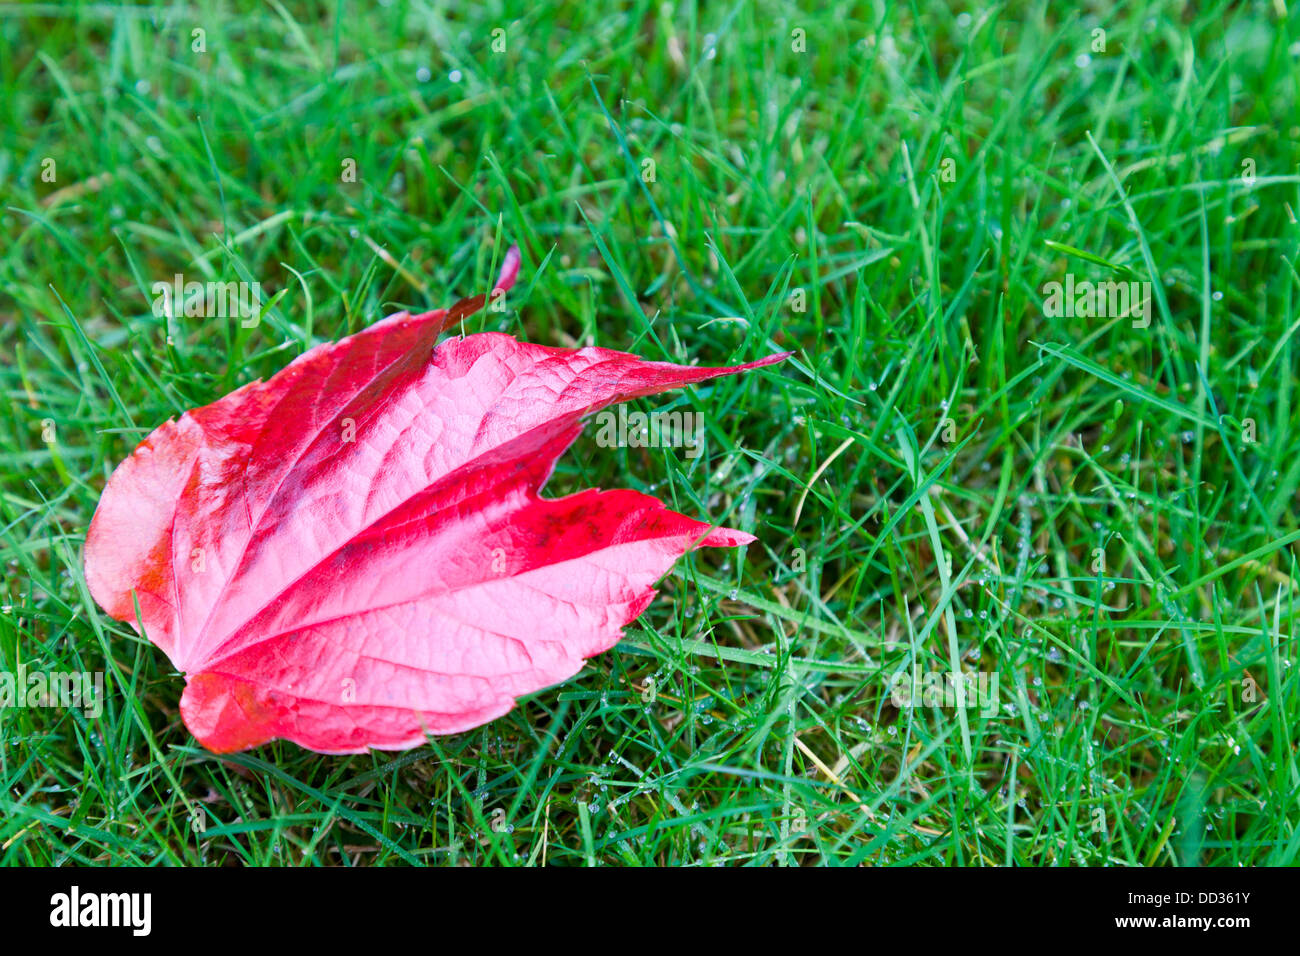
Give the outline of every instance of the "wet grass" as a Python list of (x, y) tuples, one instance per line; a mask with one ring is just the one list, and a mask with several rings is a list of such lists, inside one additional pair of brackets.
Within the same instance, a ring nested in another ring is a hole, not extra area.
[[(1297, 402), (1300, 24), (1261, 4), (1125, 4), (1100, 17), (999, 3), (958, 16), (946, 5), (867, 5), (808, 13), (787, 4), (625, 4), (619, 12), (545, 3), (514, 19), (491, 4), (452, 14), (432, 4), (394, 0), (382, 10), (271, 3), (0, 5), (0, 350), (0, 670), (104, 674), (103, 712), (16, 706), (0, 710), (0, 860), (18, 863), (255, 864), (1288, 864), (1298, 857), (1297, 515), (1300, 457)], [(525, 266), (507, 311), (468, 322), (548, 345), (595, 345), (714, 365), (796, 348), (791, 363), (637, 405), (703, 413), (705, 450), (574, 447), (548, 490), (631, 486), (759, 537), (744, 552), (704, 551), (682, 560), (620, 646), (486, 727), (406, 753), (326, 758), (282, 742), (223, 760), (197, 746), (176, 712), (182, 682), (161, 653), (90, 600), (80, 566), (83, 537), (107, 475), (152, 427), (395, 310), (436, 307), (484, 289), (506, 242), (520, 243)], [(256, 327), (213, 316), (156, 317), (152, 284), (257, 280), (275, 303)], [(1149, 313), (1054, 309), (1048, 282), (1148, 282)], [(961, 705), (943, 690), (953, 672), (967, 672), (980, 696)]]

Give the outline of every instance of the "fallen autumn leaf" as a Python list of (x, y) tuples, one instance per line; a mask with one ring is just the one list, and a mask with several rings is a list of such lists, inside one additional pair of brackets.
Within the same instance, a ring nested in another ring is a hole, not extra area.
[[(327, 754), (413, 747), (431, 735), (466, 731), (510, 711), (516, 698), (572, 677), (586, 659), (611, 647), (654, 597), (654, 582), (693, 546), (744, 546), (753, 536), (685, 517), (634, 490), (592, 490), (553, 500), (538, 497), (557, 460), (582, 430), (582, 417), (607, 405), (781, 361), (789, 352), (726, 368), (684, 367), (599, 348), (565, 349), (530, 344), (493, 332), (434, 342), (441, 331), (484, 306), (479, 296), (427, 314), (395, 314), (348, 338), (311, 349), (266, 382), (254, 382), (160, 426), (114, 471), (86, 535), (85, 573), (93, 597), (111, 616), (139, 627), (187, 678), (180, 711), (187, 727), (209, 751), (232, 753), (279, 737)], [(492, 296), (511, 288), (520, 264), (513, 247)]]

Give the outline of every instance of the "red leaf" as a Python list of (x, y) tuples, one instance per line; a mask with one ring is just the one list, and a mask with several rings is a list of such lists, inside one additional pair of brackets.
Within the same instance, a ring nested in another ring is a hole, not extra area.
[[(494, 332), (434, 342), (441, 330), (483, 306), (481, 295), (435, 313), (394, 315), (347, 339), (313, 348), (268, 381), (253, 383), (157, 428), (110, 477), (87, 535), (85, 574), (94, 598), (115, 618), (136, 624), (136, 600), (145, 633), (187, 678), (180, 711), (188, 728), (210, 751), (230, 753), (280, 737), (324, 753), (415, 747), (428, 735), (466, 731), (509, 711), (518, 697), (572, 677), (585, 659), (610, 648), (655, 595), (653, 583), (694, 546), (740, 546), (753, 536), (688, 518), (637, 492), (588, 490), (559, 500), (538, 497), (557, 460), (582, 430), (581, 417), (612, 403), (780, 361), (784, 354), (729, 368), (683, 367), (598, 348), (572, 350), (528, 344)], [(512, 249), (494, 295), (514, 284), (519, 255)]]

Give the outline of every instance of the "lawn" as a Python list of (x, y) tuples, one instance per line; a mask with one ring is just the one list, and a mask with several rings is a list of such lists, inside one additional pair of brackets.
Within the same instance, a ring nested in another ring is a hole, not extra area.
[[(229, 2), (0, 4), (0, 673), (100, 675), (102, 709), (32, 705), (0, 708), (0, 861), (15, 864), (526, 865), (1280, 865), (1300, 858), (1300, 668), (1295, 667), (1300, 600), (1300, 341), (1300, 18), (1282, 3), (948, 4), (624, 3), (501, 4)], [(409, 751), (332, 758), (281, 741), (226, 758), (205, 752), (179, 720), (182, 677), (147, 639), (95, 606), (81, 569), (85, 533), (108, 475), (152, 428), (397, 310), (429, 310), (485, 290), (511, 242), (524, 262), (504, 312), (483, 311), (464, 325), (550, 346), (596, 345), (675, 362), (723, 366), (795, 349), (785, 364), (632, 403), (631, 411), (684, 410), (704, 416), (703, 449), (600, 447), (591, 426), (560, 463), (547, 494), (626, 486), (757, 537), (747, 548), (698, 550), (680, 561), (620, 645), (486, 726)], [(267, 303), (257, 322), (155, 309), (155, 284), (256, 281)]]

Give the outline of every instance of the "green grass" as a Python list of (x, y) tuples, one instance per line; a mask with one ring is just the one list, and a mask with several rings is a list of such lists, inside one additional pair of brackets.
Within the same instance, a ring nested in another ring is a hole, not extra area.
[[(336, 5), (270, 2), (0, 4), (0, 349), (0, 670), (105, 672), (108, 698), (99, 721), (67, 708), (11, 708), (0, 711), (0, 857), (5, 863), (991, 865), (1292, 864), (1300, 854), (1298, 587), (1300, 300), (1300, 19), (1281, 3), (1123, 3), (1096, 17), (1042, 4), (975, 5), (959, 20), (946, 4), (848, 4), (813, 14), (783, 3), (511, 5)], [(406, 753), (324, 758), (283, 742), (222, 760), (202, 751), (178, 719), (181, 680), (158, 650), (94, 606), (80, 570), (83, 537), (107, 475), (152, 427), (397, 309), (438, 307), (485, 288), (507, 242), (521, 244), (525, 267), (507, 311), (468, 322), (548, 345), (595, 345), (714, 365), (796, 348), (786, 365), (662, 398), (708, 416), (707, 451), (597, 448), (589, 431), (562, 463), (548, 492), (628, 486), (759, 537), (745, 552), (705, 551), (683, 560), (619, 647), (484, 728)], [(150, 285), (179, 273), (192, 280), (258, 281), (278, 299), (255, 330), (226, 319), (154, 317)], [(1050, 316), (1042, 289), (1065, 277), (1153, 282), (1151, 321)], [(912, 671), (996, 674), (997, 708), (893, 705), (890, 681)]]

